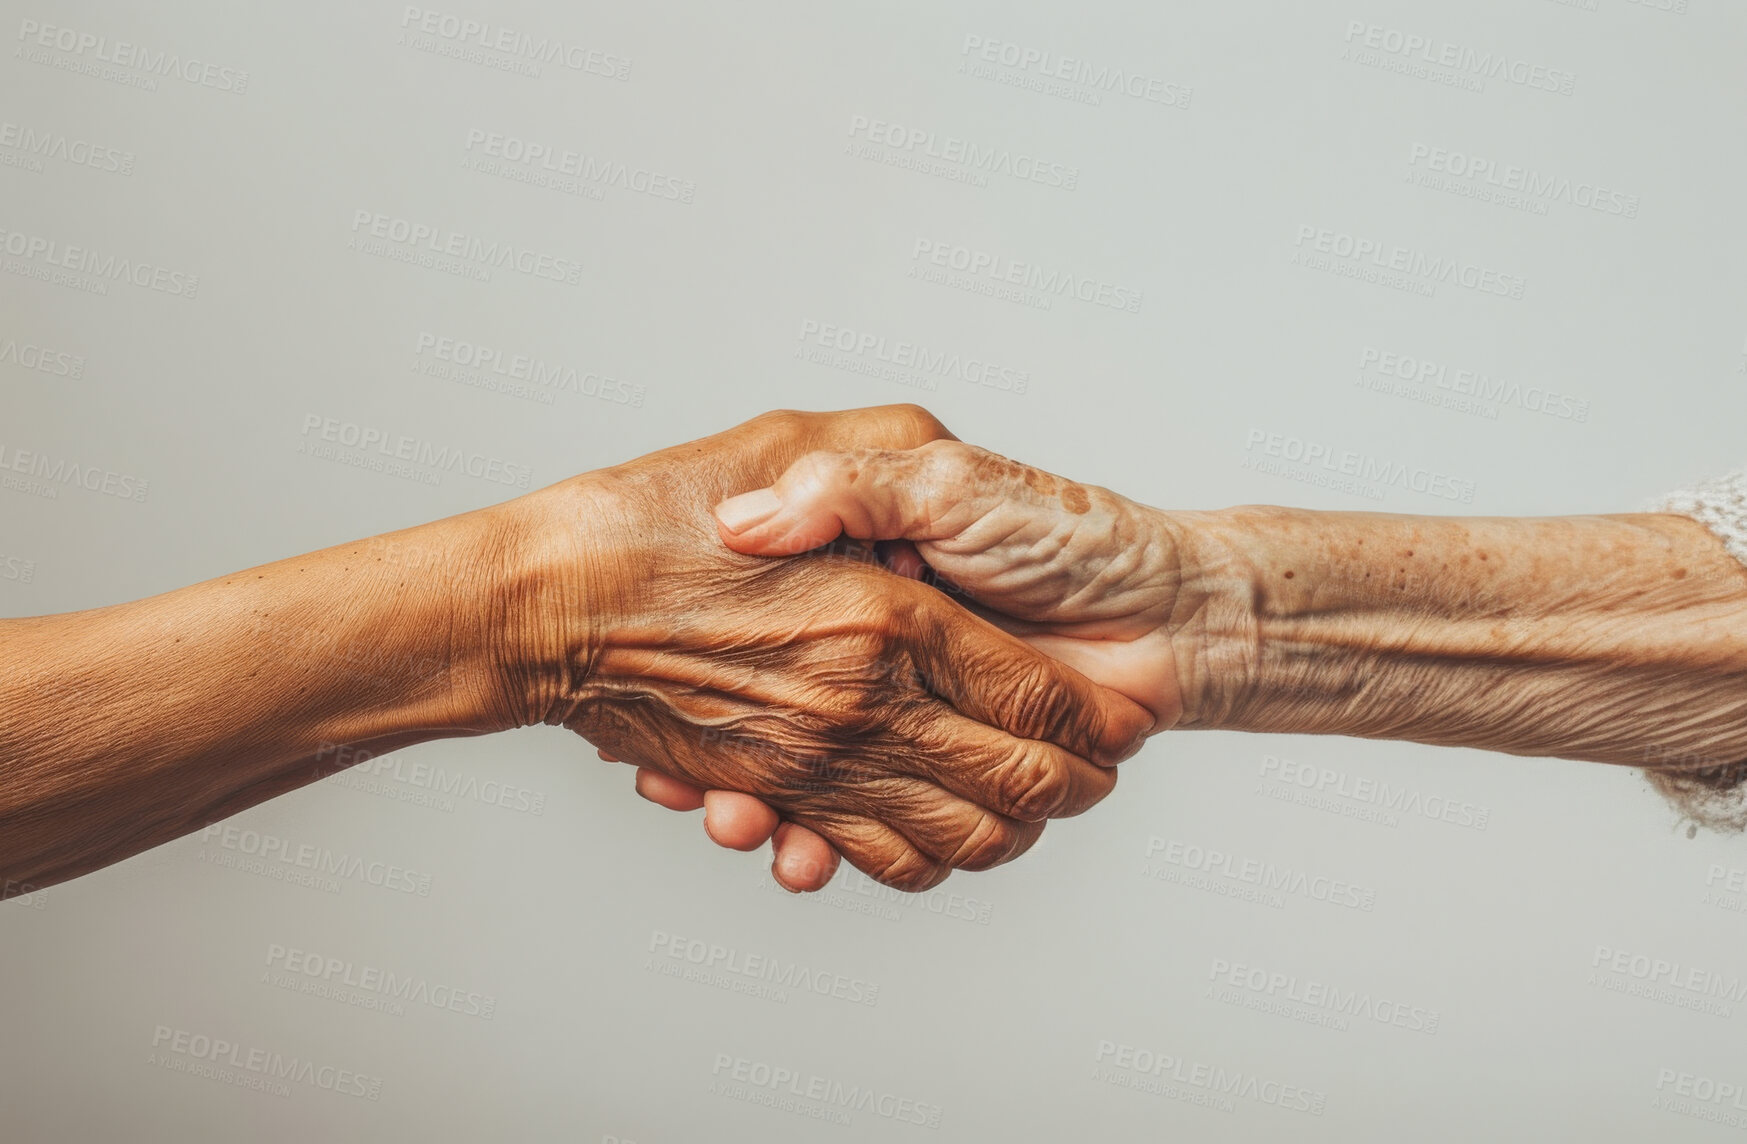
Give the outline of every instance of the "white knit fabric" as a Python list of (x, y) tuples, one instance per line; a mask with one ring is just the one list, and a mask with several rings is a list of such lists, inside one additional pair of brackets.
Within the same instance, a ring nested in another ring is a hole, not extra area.
[(1720, 538), (1731, 555), (1747, 565), (1747, 469), (1669, 495), (1656, 506), (1656, 511), (1676, 513), (1690, 517), (1704, 524)]

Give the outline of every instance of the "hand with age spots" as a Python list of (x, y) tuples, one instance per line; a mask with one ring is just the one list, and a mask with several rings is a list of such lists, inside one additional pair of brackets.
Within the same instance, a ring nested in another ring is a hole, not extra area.
[[(1637, 766), (1694, 826), (1747, 830), (1747, 596), (1746, 473), (1671, 500), (1680, 512), (1554, 517), (1454, 517), (1318, 511), (1255, 505), (1210, 512), (1160, 511), (1011, 462), (952, 439), (906, 449), (809, 453), (771, 486), (740, 494), (716, 507), (722, 541), (736, 551), (784, 558), (840, 535), (885, 543), (894, 569), (934, 581), (976, 613), (1149, 709), (1159, 730), (1174, 726), (1284, 733), (1340, 734)], [(752, 798), (643, 776), (644, 794), (669, 806), (708, 805), (717, 839), (743, 846), (762, 838), (778, 819)], [(817, 888), (832, 876), (828, 846), (798, 825), (784, 824), (775, 837), (779, 868)]]
[(708, 832), (722, 844), (750, 850), (785, 822), (773, 875), (790, 888), (808, 888), (839, 851), (870, 877), (916, 891), (936, 884), (954, 868), (979, 869), (1009, 860), (1035, 842), (1045, 819), (1080, 813), (1112, 789), (1115, 763), (1138, 747), (1152, 720), (1142, 708), (922, 582), (897, 576), (868, 559), (831, 552), (777, 562), (723, 547), (711, 509), (727, 495), (758, 481), (775, 481), (801, 457), (872, 444), (912, 447), (945, 435), (937, 421), (913, 408), (846, 414), (765, 416), (729, 432), (594, 474), (591, 528), (574, 561), (609, 590), (586, 593), (590, 646), (583, 680), (546, 721), (561, 722), (593, 741), (605, 758), (639, 764), (638, 790), (675, 809), (705, 807)]
[[(1178, 552), (1164, 514), (1100, 488), (1083, 486), (955, 440), (938, 440), (916, 448), (815, 452), (798, 459), (772, 486), (735, 496), (716, 507), (721, 539), (735, 551), (765, 556), (793, 556), (842, 536), (880, 542), (888, 568), (908, 578), (931, 581), (957, 603), (1148, 709), (1157, 731), (1172, 726), (1181, 714), (1177, 646), (1185, 625), (1173, 615), (1178, 597)], [(834, 873), (833, 854), (824, 841), (752, 797), (728, 791), (703, 789), (644, 768), (637, 789), (653, 801), (680, 811), (704, 806), (709, 834), (724, 846), (748, 850), (774, 836), (780, 880), (792, 888), (819, 889)]]
[(840, 853), (872, 877), (909, 891), (1010, 859), (1032, 845), (1047, 818), (1079, 813), (1105, 795), (1146, 732), (1172, 726), (1404, 740), (1641, 767), (1695, 824), (1747, 828), (1747, 516), (1744, 474), (1686, 496), (1681, 512), (1529, 518), (1326, 512), (1254, 504), (1210, 512), (1163, 512), (1008, 461), (954, 440), (924, 409), (902, 406), (828, 414), (781, 413), (468, 513), (278, 561), (135, 601), (0, 624), (0, 899), (33, 892), (185, 835), (326, 775), (336, 744), (357, 760), (426, 741), (544, 723), (566, 726), (639, 769), (638, 790), (665, 806), (706, 809), (706, 828), (722, 844), (751, 849), (774, 837), (776, 879), (796, 891), (824, 885)]

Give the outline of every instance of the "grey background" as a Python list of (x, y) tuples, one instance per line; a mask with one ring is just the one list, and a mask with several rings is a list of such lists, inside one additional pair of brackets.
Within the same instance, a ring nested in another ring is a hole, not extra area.
[[(0, 238), (0, 443), (147, 482), (143, 501), (76, 488), (0, 488), (0, 613), (25, 615), (98, 606), (504, 499), (520, 489), (451, 472), (428, 484), (310, 454), (306, 417), (333, 418), (528, 466), (534, 486), (717, 430), (770, 407), (838, 408), (918, 399), (969, 440), (1154, 504), (1197, 508), (1258, 501), (1401, 512), (1515, 514), (1620, 511), (1740, 459), (1747, 324), (1740, 201), (1747, 9), (1718, 0), (1420, 3), (566, 5), (528, 1), (431, 9), (630, 60), (624, 80), (548, 62), (534, 75), (426, 49), (398, 3), (25, 3), (7, 15), (0, 124), (131, 155), (128, 174), (0, 146), (0, 229), (199, 276), (193, 298), (108, 280), (106, 294), (44, 279)], [(240, 815), (234, 836), (193, 837), (0, 908), (0, 1135), (9, 1140), (786, 1140), (1730, 1138), (1716, 1084), (1747, 1087), (1742, 1014), (1746, 841), (1685, 832), (1634, 771), (1400, 744), (1202, 733), (1155, 738), (1103, 806), (1056, 826), (1020, 862), (908, 899), (846, 872), (826, 895), (797, 900), (768, 887), (767, 858), (716, 851), (698, 824), (635, 799), (630, 776), (561, 731), (422, 746)], [(919, 238), (1141, 290), (1134, 314), (1058, 297), (1047, 310), (911, 277)], [(497, 269), (483, 282), (348, 247), (361, 210), (580, 262), (574, 285)], [(465, 167), (470, 130), (510, 135), (692, 183), (690, 203), (609, 185), (595, 198)], [(1438, 283), (1429, 296), (1300, 264), (1309, 226), (1520, 277), (1520, 299)], [(983, 186), (866, 157), (857, 115), (1074, 168), (1072, 190), (990, 173)], [(1023, 395), (953, 377), (884, 379), (804, 356), (813, 321), (1024, 370)], [(1351, 57), (1371, 26), (1574, 76), (1568, 95), (1492, 77), (1475, 90)], [(1036, 72), (983, 64), (967, 36), (1083, 59), (1189, 89), (1185, 108), (1104, 91), (1097, 104), (1012, 83)], [(517, 395), (421, 371), (420, 335), (485, 344), (628, 384)], [(1167, 881), (1173, 842), (1369, 890), (1368, 912), (1292, 894), (1244, 901), (1242, 880)], [(1267, 457), (1266, 434), (1471, 482), (1471, 504), (1385, 484), (1368, 493), (1311, 482), (1318, 468)], [(347, 879), (310, 887), (238, 866), (259, 835), (416, 871), (424, 895)], [(846, 983), (870, 1005), (790, 987), (779, 1000), (680, 976), (692, 940)], [(1319, 808), (1281, 799), (1273, 758), (1455, 804), (1484, 830), (1335, 795)], [(295, 1079), (256, 1090), (201, 1069), (201, 1037), (370, 1077), (374, 1100)], [(764, 1066), (937, 1107), (936, 1128), (825, 1100), (756, 1104), (761, 1087), (713, 1088)], [(1572, 188), (1510, 204), (1419, 182), (1433, 147), (1516, 165)], [(30, 21), (232, 69), (215, 87), (35, 44)], [(1474, 409), (1427, 381), (1363, 387), (1367, 346), (1519, 386)], [(1212, 981), (1217, 964), (1242, 964), (1370, 998), (1359, 1015), (1263, 1009), (1288, 993)], [(342, 984), (369, 968), (411, 980), (491, 1017)], [(1174, 1058), (1180, 1079), (1148, 1092), (1118, 1045)], [(347, 966), (312, 993), (279, 948)], [(1379, 998), (1439, 1017), (1430, 1034), (1375, 1019)], [(1269, 1084), (1224, 1097), (1194, 1079), (1196, 1066)], [(1319, 1114), (1268, 1102), (1280, 1083), (1319, 1093)], [(520, 789), (508, 808), (474, 795), (488, 779)], [(50, 369), (21, 365), (22, 346), (50, 350)], [(1621, 213), (1579, 205), (1600, 184)]]

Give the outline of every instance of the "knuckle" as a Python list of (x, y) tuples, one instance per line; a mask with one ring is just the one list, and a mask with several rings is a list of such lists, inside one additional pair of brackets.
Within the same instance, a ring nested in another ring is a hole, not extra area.
[(1020, 841), (1019, 835), (1004, 818), (984, 810), (975, 814), (969, 828), (955, 846), (948, 860), (949, 864), (955, 868), (970, 870), (982, 870), (1001, 863), (1013, 856)]
[(910, 445), (918, 445), (951, 435), (942, 422), (923, 406), (913, 403), (899, 403), (886, 407), (897, 434)]
[(1048, 666), (1040, 661), (1034, 661), (1016, 674), (1011, 685), (1012, 689), (1009, 707), (1013, 734), (1027, 739), (1057, 741), (1073, 718), (1073, 704), (1066, 688), (1062, 686)]
[(798, 410), (786, 408), (779, 408), (767, 411), (754, 418), (755, 422), (770, 424), (790, 424), (800, 422), (806, 415)]
[(1072, 817), (1083, 813), (1099, 802), (1113, 790), (1117, 780), (1117, 768), (1091, 767), (1082, 769), (1082, 780), (1074, 784), (1072, 792), (1053, 816), (1059, 818)]
[(778, 484), (782, 491), (817, 492), (843, 484), (852, 484), (860, 468), (858, 455), (854, 453), (829, 450), (811, 450), (797, 459)]
[(980, 455), (991, 455), (979, 448), (954, 439), (935, 439), (919, 447), (915, 451), (925, 462), (931, 475), (936, 479), (956, 483), (968, 483), (977, 475)]
[(767, 411), (754, 417), (748, 424), (769, 432), (781, 438), (788, 438), (797, 436), (804, 432), (809, 423), (811, 415), (798, 410), (782, 408)]
[(875, 859), (866, 872), (878, 882), (901, 891), (915, 893), (928, 889), (942, 881), (950, 871), (948, 867), (932, 860), (909, 846), (895, 847), (893, 852)]
[(884, 640), (887, 654), (895, 654), (910, 646), (918, 629), (920, 604), (912, 594), (898, 589), (905, 581), (894, 578), (890, 585), (881, 585), (885, 590), (872, 592), (867, 595), (865, 603), (875, 630)]
[(1095, 762), (1115, 762), (1120, 751), (1126, 749), (1132, 739), (1131, 735), (1121, 735), (1114, 741), (1106, 739), (1111, 727), (1108, 713), (1100, 703), (1071, 704), (1067, 724), (1063, 727), (1061, 744), (1080, 753), (1097, 755)]
[(1071, 781), (1067, 769), (1043, 751), (1028, 746), (1022, 748), (1005, 769), (1001, 784), (1001, 794), (1011, 816), (1022, 821), (1035, 822), (1049, 818), (1061, 809), (1070, 792)]

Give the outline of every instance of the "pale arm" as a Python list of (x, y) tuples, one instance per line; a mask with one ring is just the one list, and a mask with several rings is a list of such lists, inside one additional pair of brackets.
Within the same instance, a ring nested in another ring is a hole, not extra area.
[[(772, 487), (734, 499), (719, 514), (724, 541), (737, 550), (778, 555), (835, 534), (911, 542), (929, 566), (1030, 641), (1154, 710), (1159, 731), (1172, 726), (1389, 738), (1639, 766), (1675, 796), (1724, 791), (1747, 782), (1747, 570), (1712, 532), (1686, 516), (1660, 513), (1552, 518), (1463, 518), (1317, 511), (1259, 506), (1208, 512), (1161, 511), (1012, 462), (959, 442), (938, 442), (916, 450), (818, 454), (801, 459)], [(1684, 799), (1688, 811), (1712, 823), (1740, 825), (1739, 805)]]
[(1249, 507), (1204, 514), (1169, 514), (1173, 529), (1193, 538), (1185, 590), (1203, 602), (1195, 672), (1206, 674), (1187, 725), (1401, 739), (1650, 767), (1731, 764), (1747, 758), (1747, 573), (1702, 526), (1687, 518), (1657, 514), (1547, 518), (1450, 518)]

